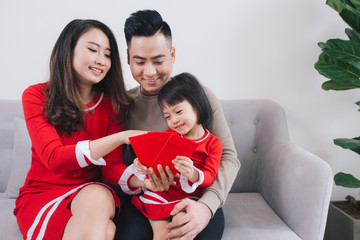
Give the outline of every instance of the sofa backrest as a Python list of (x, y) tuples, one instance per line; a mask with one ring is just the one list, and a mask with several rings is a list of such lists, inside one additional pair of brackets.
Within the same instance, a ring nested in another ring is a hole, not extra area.
[(4, 192), (6, 188), (8, 179), (10, 172), (12, 161), (13, 148), (14, 134), (14, 130), (15, 126), (14, 119), (16, 117), (23, 118), (23, 112), (21, 102), (20, 100), (0, 100), (0, 159), (0, 192)]
[(241, 166), (236, 179), (232, 187), (231, 192), (256, 192), (258, 191), (260, 167), (259, 161), (262, 156), (258, 154), (263, 146), (263, 144), (272, 144), (272, 141), (261, 141), (265, 138), (268, 139), (289, 140), (289, 135), (286, 120), (285, 113), (282, 107), (276, 103), (270, 100), (221, 100), (222, 105), (225, 117), (229, 125), (237, 152), (238, 158), (240, 160)]
[[(240, 162), (241, 162), (241, 167), (231, 191), (234, 192), (248, 192), (257, 191), (258, 177), (259, 173), (258, 154), (259, 143), (264, 136), (274, 139), (279, 139), (288, 140), (289, 136), (287, 126), (284, 110), (277, 104), (269, 100), (221, 100), (222, 105), (225, 117), (230, 128)], [(23, 118), (22, 104), (20, 100), (0, 100), (0, 154), (1, 158), (0, 163), (0, 193), (6, 189), (7, 182), (10, 172), (13, 148), (14, 122), (15, 117)]]

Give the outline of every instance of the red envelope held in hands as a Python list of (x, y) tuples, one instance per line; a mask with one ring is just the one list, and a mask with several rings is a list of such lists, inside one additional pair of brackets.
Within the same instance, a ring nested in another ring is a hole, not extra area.
[(172, 160), (177, 156), (183, 156), (190, 157), (195, 150), (198, 144), (184, 137), (180, 137), (178, 133), (168, 132), (148, 132), (148, 133), (128, 138), (141, 164), (147, 167), (152, 167), (157, 175), (157, 176), (161, 176), (160, 175), (157, 169), (157, 165), (160, 164), (165, 168), (165, 166), (169, 166), (174, 175), (179, 172), (175, 168)]

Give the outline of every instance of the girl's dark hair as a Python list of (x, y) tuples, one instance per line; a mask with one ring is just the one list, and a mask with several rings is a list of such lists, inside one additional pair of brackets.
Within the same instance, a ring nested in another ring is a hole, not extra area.
[(57, 127), (60, 132), (71, 134), (84, 126), (84, 119), (85, 115), (81, 101), (80, 93), (78, 84), (77, 75), (73, 67), (74, 49), (79, 38), (85, 33), (94, 28), (101, 30), (107, 36), (109, 40), (111, 52), (110, 56), (111, 62), (111, 67), (103, 80), (98, 83), (93, 85), (94, 90), (103, 92), (109, 96), (112, 102), (115, 112), (117, 118), (121, 121), (126, 117), (132, 100), (127, 94), (124, 82), (120, 59), (116, 40), (111, 30), (104, 24), (96, 20), (83, 20), (77, 19), (72, 21), (64, 28), (56, 42), (51, 55), (50, 62), (50, 70), (49, 85), (45, 92), (46, 101), (44, 109), (45, 115), (53, 126)]
[(129, 46), (133, 36), (149, 37), (155, 35), (159, 31), (168, 39), (169, 39), (171, 44), (172, 36), (170, 26), (164, 21), (161, 16), (157, 11), (153, 10), (139, 10), (139, 11), (132, 13), (130, 17), (126, 21), (124, 27), (124, 31), (127, 44)]
[(189, 102), (196, 111), (198, 116), (198, 123), (203, 125), (207, 129), (212, 122), (213, 118), (213, 111), (211, 105), (203, 88), (199, 82), (196, 77), (189, 73), (182, 73), (175, 76), (163, 86), (159, 92), (158, 97), (158, 102), (162, 110), (165, 104), (172, 106), (186, 100)]

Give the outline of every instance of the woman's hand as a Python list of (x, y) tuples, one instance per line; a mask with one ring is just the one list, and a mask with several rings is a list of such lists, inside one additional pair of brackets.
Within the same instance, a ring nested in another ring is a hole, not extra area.
[(128, 144), (130, 143), (129, 138), (130, 137), (139, 135), (147, 133), (146, 131), (132, 130), (126, 130), (128, 131), (124, 131), (112, 134), (98, 139), (90, 141), (89, 145), (91, 156), (94, 159), (98, 159), (104, 156), (112, 151), (116, 148), (123, 144)]
[(180, 172), (182, 176), (186, 177), (189, 181), (193, 183), (198, 181), (199, 176), (198, 171), (196, 171), (193, 165), (193, 161), (189, 158), (184, 156), (177, 156), (172, 162), (174, 163), (175, 169), (176, 169)]
[(129, 138), (134, 136), (141, 135), (147, 133), (147, 131), (135, 130), (128, 130), (120, 132), (118, 134), (120, 138), (121, 144), (130, 144)]

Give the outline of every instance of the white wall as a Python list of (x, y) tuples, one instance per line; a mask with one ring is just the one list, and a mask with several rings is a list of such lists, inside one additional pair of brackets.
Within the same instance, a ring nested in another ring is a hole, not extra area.
[[(126, 49), (123, 31), (124, 20), (134, 11), (148, 8), (158, 10), (172, 28), (177, 55), (174, 73), (188, 71), (193, 73), (216, 93), (219, 99), (229, 99), (242, 98), (246, 99), (265, 98), (271, 99), (281, 104), (286, 110), (292, 141), (322, 158), (330, 164), (334, 172), (343, 171), (352, 173), (359, 178), (360, 160), (356, 154), (333, 145), (332, 139), (339, 137), (355, 137), (360, 131), (359, 122), (360, 116), (354, 103), (360, 99), (356, 90), (341, 92), (327, 92), (321, 89), (321, 85), (326, 79), (318, 74), (313, 65), (317, 60), (320, 50), (316, 43), (332, 38), (346, 38), (344, 31), (345, 25), (335, 11), (325, 4), (325, 0), (321, 1), (307, 0), (263, 0), (257, 1), (231, 0), (213, 1), (207, 0), (115, 1), (105, 0), (101, 1), (87, 0), (76, 1), (70, 0), (55, 1), (41, 0), (18, 0), (10, 1), (0, 0), (0, 70), (1, 76), (0, 99), (20, 99), (22, 91), (30, 84), (45, 81), (48, 75), (48, 62), (51, 50), (58, 36), (65, 25), (74, 18), (93, 18), (105, 22), (114, 32), (118, 41), (125, 71), (125, 77), (128, 88), (136, 85), (132, 78), (125, 60)], [(349, 191), (343, 188), (334, 186), (332, 200), (342, 199)]]

